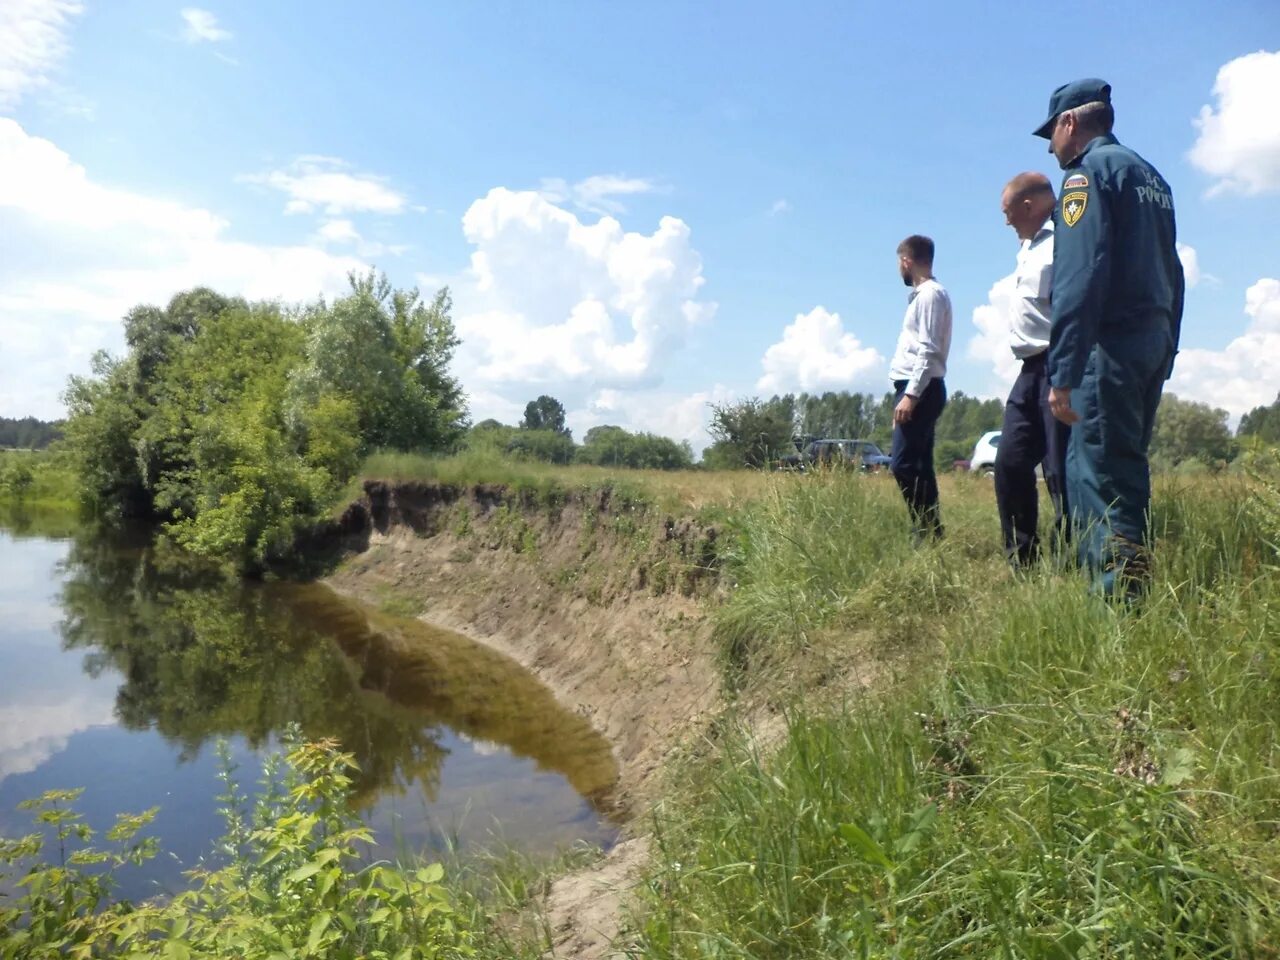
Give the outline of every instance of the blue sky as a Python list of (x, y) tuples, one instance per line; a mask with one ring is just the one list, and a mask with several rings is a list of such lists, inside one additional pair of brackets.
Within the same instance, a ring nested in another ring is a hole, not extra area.
[(1000, 188), (1016, 171), (1057, 167), (1031, 131), (1043, 118), (1050, 90), (1069, 79), (1097, 74), (1113, 83), (1118, 135), (1159, 167), (1173, 187), (1191, 276), (1182, 360), (1172, 390), (1240, 414), (1280, 390), (1280, 6), (1269, 0), (1211, 3), (952, 4), (742, 3), (346, 3), (4, 0), (0, 44), (0, 320), (14, 346), (0, 361), (0, 415), (56, 415), (66, 375), (84, 371), (94, 348), (120, 348), (119, 315), (198, 282), (247, 295), (296, 301), (340, 292), (347, 269), (375, 264), (400, 284), (451, 285), (462, 338), (457, 366), (477, 416), (516, 420), (525, 401), (546, 391), (564, 400), (576, 431), (607, 421), (703, 443), (707, 401), (786, 390), (883, 389), (906, 293), (896, 274), (894, 247), (909, 232), (929, 233), (938, 243), (937, 274), (953, 295), (955, 330), (948, 382), (953, 390), (1000, 396), (1010, 371), (1000, 279), (1011, 271), (1017, 242), (999, 212)]

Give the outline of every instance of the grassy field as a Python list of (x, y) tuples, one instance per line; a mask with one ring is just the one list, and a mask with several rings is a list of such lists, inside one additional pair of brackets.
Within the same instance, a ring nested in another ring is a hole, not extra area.
[(910, 550), (896, 493), (875, 478), (829, 477), (779, 484), (738, 512), (726, 573), (734, 588), (720, 615), (726, 662), (740, 670), (780, 671), (811, 659), (862, 666), (879, 677), (868, 694), (851, 693), (833, 708), (815, 707), (820, 691), (793, 691), (780, 748), (764, 755), (742, 724), (726, 723), (716, 747), (683, 771), (654, 821), (662, 854), (646, 885), (636, 957), (1280, 957), (1280, 497), (1275, 489), (1240, 478), (1161, 482), (1156, 499), (1157, 569), (1154, 591), (1139, 609), (1125, 611), (1088, 598), (1077, 574), (1047, 565), (1026, 577), (1013, 577), (999, 561), (991, 489), (960, 476), (944, 483), (943, 506), (950, 537), (936, 549)]

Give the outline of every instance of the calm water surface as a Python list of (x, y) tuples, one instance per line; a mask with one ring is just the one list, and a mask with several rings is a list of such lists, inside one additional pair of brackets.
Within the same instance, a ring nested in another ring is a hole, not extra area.
[(227, 739), (244, 786), (254, 786), (263, 753), (275, 747), (286, 724), (297, 723), (307, 738), (334, 737), (359, 760), (355, 799), (385, 850), (435, 851), (448, 841), (466, 851), (503, 842), (536, 853), (581, 839), (608, 846), (616, 837), (609, 797), (617, 773), (607, 744), (581, 717), (560, 707), (545, 687), (511, 660), (453, 634), (356, 605), (319, 585), (261, 584), (217, 576), (150, 544), (33, 528), (0, 520), (0, 835), (26, 834), (31, 824), (16, 804), (51, 788), (85, 787), (78, 806), (94, 827), (107, 828), (117, 813), (161, 807), (152, 829), (166, 853), (124, 880), (124, 896), (181, 887), (181, 872), (207, 853), (220, 831), (215, 743)]

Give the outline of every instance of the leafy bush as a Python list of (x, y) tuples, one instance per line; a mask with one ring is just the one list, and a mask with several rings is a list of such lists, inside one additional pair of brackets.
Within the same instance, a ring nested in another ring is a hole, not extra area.
[(225, 834), (217, 849), (230, 860), (226, 867), (191, 870), (192, 888), (170, 899), (135, 903), (111, 900), (115, 870), (144, 862), (158, 853), (154, 839), (136, 839), (156, 811), (122, 816), (107, 834), (108, 850), (89, 846), (94, 833), (70, 806), (80, 791), (51, 791), (22, 806), (35, 811), (37, 823), (52, 831), (59, 850), (56, 864), (41, 860), (47, 838), (40, 833), (0, 842), (0, 883), (25, 866), (15, 893), (0, 909), (0, 956), (3, 960), (101, 957), (270, 960), (290, 958), (445, 960), (474, 956), (472, 936), (441, 883), (444, 871), (438, 864), (413, 870), (362, 862), (361, 849), (372, 837), (354, 818), (346, 799), (352, 761), (331, 742), (304, 744), (293, 741), (282, 765), (278, 756), (267, 760), (265, 789), (252, 808), (239, 791), (224, 749), (223, 760)]
[(293, 315), (270, 303), (252, 304), (201, 288), (177, 295), (164, 310), (138, 306), (125, 317), (126, 357), (96, 355), (90, 376), (72, 377), (67, 390), (66, 444), (79, 478), (82, 497), (105, 516), (138, 516), (167, 522), (180, 541), (197, 553), (235, 560), (252, 569), (287, 552), (297, 527), (319, 517), (372, 448), (451, 450), (466, 424), (460, 385), (447, 372), (456, 345), (447, 290), (426, 305), (415, 290), (393, 290), (384, 277), (352, 275), (350, 293), (330, 303), (320, 301)]

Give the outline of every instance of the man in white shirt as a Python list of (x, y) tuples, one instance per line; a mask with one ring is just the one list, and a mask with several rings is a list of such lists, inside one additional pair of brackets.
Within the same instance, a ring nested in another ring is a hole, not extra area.
[(1023, 363), (1007, 401), (995, 465), (995, 491), (1007, 558), (1018, 567), (1033, 564), (1039, 551), (1036, 467), (1041, 464), (1055, 511), (1055, 537), (1061, 544), (1066, 538), (1065, 459), (1071, 428), (1055, 418), (1050, 410), (1047, 362), (1052, 317), (1050, 304), (1053, 283), (1054, 213), (1056, 202), (1052, 186), (1044, 175), (1031, 172), (1014, 176), (1002, 193), (1002, 211), (1021, 241), (1015, 274), (1015, 290), (1009, 317), (1011, 350)]
[(952, 310), (948, 294), (933, 276), (934, 242), (928, 237), (913, 234), (898, 245), (899, 269), (903, 282), (912, 288), (896, 350), (889, 369), (895, 393), (894, 424), (890, 469), (900, 488), (910, 513), (915, 542), (942, 537), (934, 459), (935, 424), (947, 400), (944, 380), (952, 333)]

